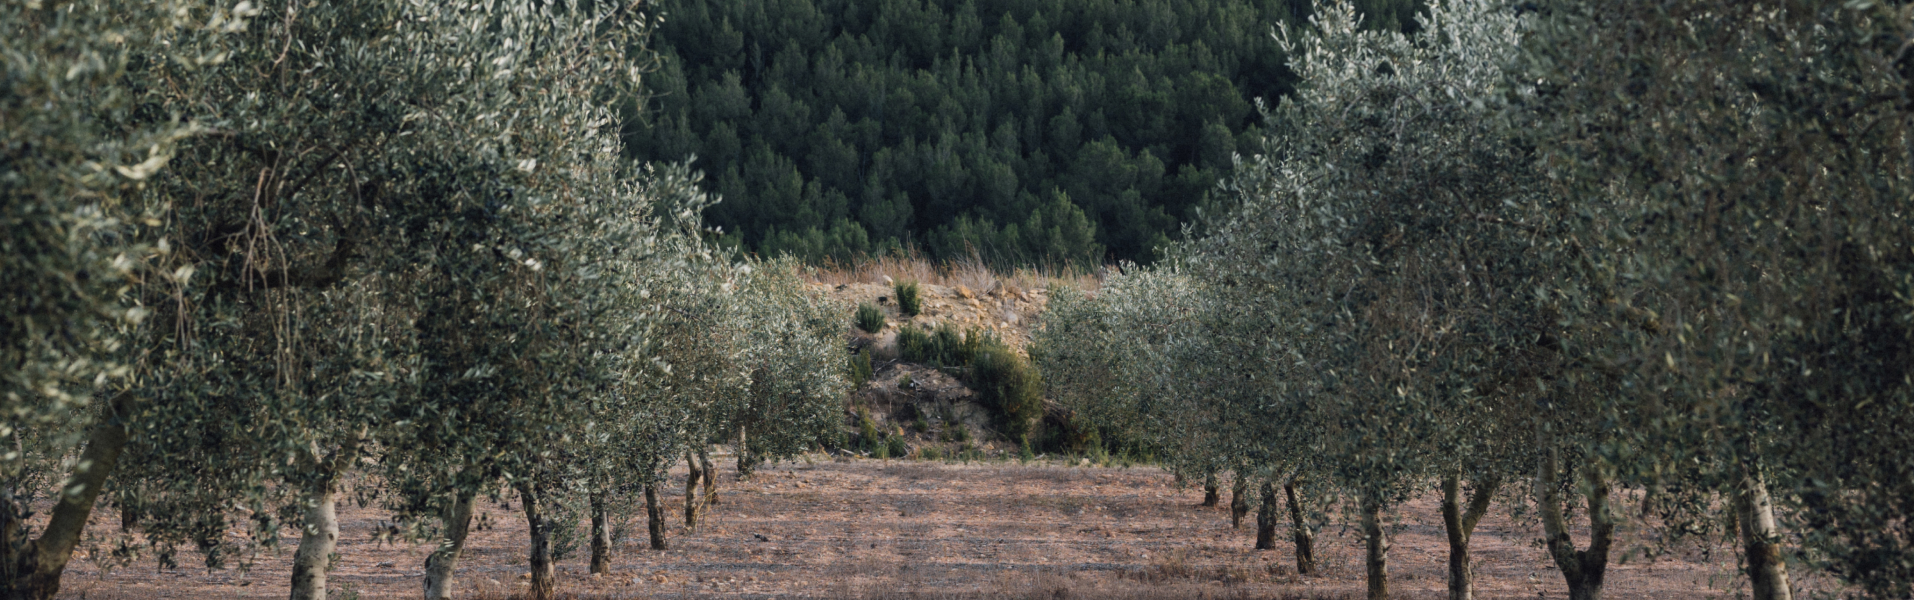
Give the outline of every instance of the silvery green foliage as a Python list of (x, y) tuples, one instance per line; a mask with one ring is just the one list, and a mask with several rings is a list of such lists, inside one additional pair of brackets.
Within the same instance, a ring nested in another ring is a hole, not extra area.
[(1914, 297), (1914, 165), (1910, 163), (1908, 40), (1914, 39), (1913, 8), (1875, 1), (1742, 3), (1664, 2), (1542, 2), (1547, 19), (1527, 53), (1524, 78), (1542, 82), (1534, 110), (1551, 175), (1572, 204), (1538, 208), (1537, 214), (1569, 227), (1555, 251), (1585, 257), (1586, 276), (1557, 286), (1564, 301), (1608, 325), (1598, 362), (1625, 375), (1630, 390), (1603, 411), (1627, 435), (1603, 449), (1611, 461), (1650, 479), (1694, 491), (1676, 511), (1703, 525), (1715, 499), (1754, 475), (1768, 480), (1786, 523), (1799, 532), (1811, 563), (1830, 569), (1878, 598), (1914, 594), (1914, 461), (1907, 460), (1914, 415), (1914, 317), (1907, 300)]
[(129, 373), (113, 353), (126, 342), (118, 329), (138, 323), (148, 312), (119, 302), (119, 295), (140, 278), (139, 265), (145, 255), (166, 250), (139, 243), (133, 228), (156, 217), (132, 199), (145, 179), (167, 166), (179, 142), (201, 131), (188, 116), (147, 111), (124, 85), (126, 78), (157, 61), (193, 67), (221, 60), (225, 36), (245, 29), (250, 12), (191, 1), (130, 3), (33, 1), (0, 4), (0, 152), (0, 310), (0, 439), (8, 440), (0, 455), (0, 503), (29, 499), (47, 474), (43, 460), (68, 456), (95, 415), (91, 397)]
[(1433, 3), (1417, 36), (1363, 30), (1349, 5), (1323, 6), (1306, 33), (1278, 30), (1304, 83), (1266, 116), (1271, 130), (1262, 154), (1243, 161), (1228, 188), (1240, 202), (1187, 249), (1191, 272), (1213, 283), (1239, 319), (1228, 328), (1255, 341), (1271, 403), (1290, 404), (1301, 421), (1289, 425), (1316, 431), (1279, 455), (1316, 454), (1348, 490), (1371, 502), (1392, 502), (1420, 482), (1418, 474), (1459, 467), (1436, 460), (1438, 456), (1476, 456), (1504, 434), (1481, 428), (1481, 408), (1525, 393), (1519, 385), (1548, 363), (1534, 347), (1547, 324), (1526, 293), (1536, 267), (1524, 258), (1532, 232), (1510, 222), (1505, 207), (1534, 193), (1528, 155), (1497, 123), (1504, 101), (1527, 92), (1509, 87), (1503, 70), (1514, 59), (1524, 26), (1513, 10), (1485, 0)]
[(788, 257), (752, 263), (737, 284), (736, 327), (733, 331), (739, 341), (738, 367), (747, 379), (746, 393), (728, 414), (728, 425), (742, 430), (746, 438), (737, 450), (742, 471), (747, 471), (756, 462), (790, 457), (835, 442), (845, 399), (850, 390), (845, 361), (849, 308), (804, 281), (797, 259)]
[[(755, 462), (792, 456), (811, 449), (835, 435), (842, 399), (849, 389), (840, 358), (843, 336), (842, 309), (803, 281), (793, 260), (734, 262), (691, 236), (680, 236), (691, 260), (646, 275), (647, 291), (654, 304), (645, 351), (626, 354), (627, 365), (612, 394), (602, 395), (586, 434), (594, 457), (588, 462), (609, 489), (624, 489), (662, 479), (670, 465), (686, 452), (717, 440), (736, 440), (742, 428), (745, 438), (738, 454), (747, 469)], [(695, 186), (685, 186), (686, 193), (700, 194)]]
[(1255, 377), (1256, 362), (1242, 360), (1240, 339), (1232, 333), (1217, 291), (1168, 262), (1150, 269), (1129, 265), (1107, 278), (1093, 295), (1074, 288), (1057, 287), (1033, 336), (1039, 368), (1044, 372), (1047, 395), (1073, 412), (1073, 422), (1154, 447), (1176, 471), (1193, 476), (1240, 468), (1242, 460), (1261, 451), (1252, 432), (1265, 415), (1256, 414), (1262, 395)]
[(178, 148), (171, 169), (150, 180), (141, 200), (166, 216), (142, 235), (168, 242), (136, 299), (152, 312), (135, 357), (141, 413), (132, 444), (139, 492), (182, 507), (147, 525), (159, 536), (218, 540), (219, 507), (238, 494), (260, 519), (284, 501), (264, 494), (293, 492), (338, 474), (327, 462), (380, 450), (403, 489), (414, 477), (477, 487), (485, 476), (536, 473), (583, 417), (577, 398), (611, 376), (607, 349), (642, 344), (646, 319), (640, 265), (673, 259), (662, 219), (684, 219), (698, 208), (661, 199), (642, 172), (620, 160), (616, 116), (602, 104), (636, 85), (629, 49), (642, 37), (647, 17), (616, 7), (476, 2), (357, 2), (262, 4), (223, 62), (194, 68), (158, 64), (130, 86), (150, 105), (190, 115), (210, 130)]
[[(730, 283), (743, 269), (701, 242), (696, 234), (671, 237), (685, 259), (668, 265), (660, 263), (639, 278), (651, 308), (644, 345), (632, 345), (613, 356), (621, 365), (612, 385), (590, 396), (591, 415), (581, 439), (586, 455), (583, 461), (603, 491), (626, 491), (661, 480), (677, 458), (723, 432), (725, 414), (741, 394), (745, 379), (735, 364), (736, 353), (729, 327), (733, 296)], [(707, 204), (693, 176), (684, 176), (680, 167), (673, 167), (675, 191), (698, 198), (690, 204)]]

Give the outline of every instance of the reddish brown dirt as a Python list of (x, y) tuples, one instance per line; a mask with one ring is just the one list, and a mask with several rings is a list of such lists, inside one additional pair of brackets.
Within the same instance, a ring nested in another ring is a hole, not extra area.
[[(1200, 507), (1201, 489), (1179, 488), (1161, 469), (829, 459), (818, 457), (764, 469), (742, 484), (728, 472), (705, 526), (690, 535), (681, 528), (681, 488), (666, 497), (674, 519), (668, 552), (647, 549), (641, 520), (616, 547), (612, 574), (588, 576), (586, 551), (560, 562), (559, 591), (581, 597), (678, 597), (803, 598), (948, 596), (1354, 598), (1363, 590), (1362, 550), (1357, 534), (1334, 522), (1318, 535), (1319, 575), (1296, 577), (1286, 524), (1279, 532), (1279, 550), (1254, 552), (1251, 525), (1231, 530), (1226, 509)], [(250, 572), (185, 567), (160, 571), (151, 556), (103, 575), (95, 562), (79, 555), (68, 571), (60, 598), (285, 598), (294, 538), (278, 551), (259, 555)], [(339, 565), (330, 578), (335, 598), (417, 598), (428, 545), (375, 543), (384, 515), (375, 509), (343, 506)], [(1563, 598), (1565, 584), (1533, 541), (1538, 535), (1534, 523), (1510, 518), (1509, 504), (1501, 502), (1480, 527), (1474, 541), (1480, 598)], [(1608, 599), (1730, 598), (1747, 586), (1733, 574), (1734, 555), (1720, 547), (1706, 553), (1693, 547), (1672, 557), (1631, 559), (1611, 567)], [(516, 501), (481, 503), (488, 528), (474, 533), (459, 573), (461, 597), (500, 597), (524, 589), (526, 529)], [(1390, 571), (1396, 598), (1441, 598), (1445, 583), (1446, 546), (1432, 494), (1399, 509)], [(1629, 527), (1619, 547), (1639, 547), (1644, 532)], [(102, 514), (93, 526), (107, 531), (112, 516)], [(197, 557), (183, 550), (178, 562), (195, 566)], [(1817, 580), (1796, 571), (1797, 582), (1818, 587)]]

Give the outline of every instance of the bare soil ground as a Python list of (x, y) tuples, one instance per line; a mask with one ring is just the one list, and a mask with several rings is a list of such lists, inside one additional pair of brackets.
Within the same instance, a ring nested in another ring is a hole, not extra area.
[[(648, 550), (642, 521), (633, 522), (615, 548), (612, 574), (588, 576), (586, 550), (560, 562), (559, 594), (579, 598), (974, 598), (1356, 598), (1363, 592), (1362, 550), (1358, 534), (1333, 522), (1318, 535), (1319, 574), (1296, 576), (1286, 525), (1279, 530), (1279, 550), (1253, 551), (1253, 524), (1232, 530), (1226, 509), (1200, 507), (1201, 489), (1178, 488), (1171, 475), (1154, 467), (1116, 468), (1044, 464), (889, 461), (819, 457), (767, 467), (745, 483), (724, 472), (719, 503), (696, 532), (683, 531), (681, 484), (667, 499), (673, 520), (669, 551)], [(259, 554), (251, 570), (159, 569), (151, 556), (106, 573), (84, 554), (69, 568), (60, 598), (282, 598), (287, 595), (293, 538), (281, 550)], [(423, 561), (431, 546), (376, 542), (387, 516), (375, 508), (341, 506), (340, 563), (330, 578), (334, 598), (410, 598), (421, 593)], [(1481, 524), (1474, 541), (1479, 598), (1564, 598), (1563, 581), (1534, 542), (1536, 525), (1512, 519), (1503, 503)], [(1611, 567), (1607, 598), (1728, 598), (1745, 589), (1730, 549), (1694, 547), (1654, 561), (1636, 556)], [(460, 597), (503, 598), (524, 590), (526, 525), (515, 501), (481, 502), (484, 529), (475, 531), (459, 571)], [(1445, 583), (1446, 545), (1433, 493), (1399, 509), (1389, 572), (1397, 598), (1441, 598)], [(1626, 529), (1619, 548), (1639, 547), (1646, 532)], [(105, 532), (116, 522), (108, 510), (92, 526)], [(195, 566), (197, 557), (183, 550), (178, 562)], [(1797, 582), (1815, 588), (1818, 582), (1797, 572)]]

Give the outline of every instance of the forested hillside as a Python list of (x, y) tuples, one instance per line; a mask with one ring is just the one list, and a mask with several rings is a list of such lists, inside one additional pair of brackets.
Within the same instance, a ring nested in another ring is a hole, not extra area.
[[(627, 150), (640, 160), (677, 161), (695, 156), (709, 188), (725, 198), (707, 217), (749, 250), (822, 260), (914, 244), (942, 258), (978, 253), (997, 264), (1087, 264), (1112, 258), (1149, 261), (1158, 245), (1172, 238), (1230, 168), (1231, 154), (1260, 140), (1254, 100), (1287, 94), (1294, 78), (1270, 32), (1275, 23), (1302, 23), (1310, 3), (1292, 0), (768, 0), (761, 2), (671, 0), (662, 6), (667, 17), (654, 39), (664, 65), (645, 82), (654, 96), (625, 130)], [(1413, 28), (1414, 0), (1357, 2), (1371, 28)]]

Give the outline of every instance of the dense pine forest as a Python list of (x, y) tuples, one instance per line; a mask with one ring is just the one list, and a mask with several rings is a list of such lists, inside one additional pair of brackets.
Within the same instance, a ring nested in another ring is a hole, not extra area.
[[(624, 132), (628, 151), (641, 160), (677, 161), (694, 157), (709, 190), (725, 198), (707, 217), (727, 232), (729, 241), (765, 255), (788, 252), (813, 262), (916, 246), (944, 259), (979, 255), (996, 264), (1091, 264), (1114, 259), (1147, 261), (1194, 216), (1232, 166), (1232, 155), (1259, 143), (1257, 99), (1273, 100), (1289, 92), (1296, 79), (1271, 33), (1273, 25), (1302, 23), (1311, 3), (1297, 0), (882, 0), (772, 0), (761, 2), (676, 0), (662, 5), (666, 18), (653, 40), (663, 64), (646, 82), (652, 98)], [(1412, 29), (1416, 1), (1371, 0), (1357, 3), (1369, 28)]]

